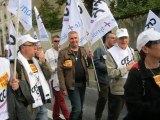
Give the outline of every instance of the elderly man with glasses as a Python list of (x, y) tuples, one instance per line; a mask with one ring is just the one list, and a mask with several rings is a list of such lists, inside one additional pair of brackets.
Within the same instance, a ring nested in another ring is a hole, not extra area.
[(108, 75), (110, 78), (110, 92), (109, 96), (108, 113), (108, 119), (106, 120), (118, 120), (119, 115), (125, 103), (124, 96), (124, 89), (123, 87), (125, 83), (128, 76), (128, 73), (132, 67), (135, 62), (134, 61), (134, 52), (132, 48), (128, 46), (129, 42), (129, 36), (128, 32), (126, 28), (121, 28), (116, 31), (117, 41), (117, 43), (107, 51), (107, 55), (106, 62)]
[(14, 91), (14, 99), (11, 100), (13, 104), (9, 106), (9, 110), (12, 110), (12, 115), (17, 118), (14, 119), (25, 120), (48, 120), (47, 111), (47, 110), (44, 104), (50, 102), (50, 98), (51, 98), (49, 86), (46, 80), (50, 79), (51, 75), (51, 69), (47, 63), (45, 59), (44, 53), (42, 52), (38, 54), (37, 58), (35, 57), (37, 52), (36, 43), (39, 41), (34, 39), (29, 35), (24, 35), (19, 38), (18, 39), (18, 44), (19, 50), (17, 58), (17, 69), (16, 69), (19, 82), (19, 88)]

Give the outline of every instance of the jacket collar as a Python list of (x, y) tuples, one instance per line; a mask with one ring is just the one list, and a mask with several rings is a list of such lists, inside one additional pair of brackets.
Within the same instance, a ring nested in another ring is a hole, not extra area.
[(68, 46), (68, 54), (73, 54), (72, 49), (71, 51), (70, 46)]
[[(70, 49), (70, 46), (68, 46), (68, 54), (73, 55), (73, 51)], [(83, 53), (80, 46), (79, 45), (79, 49), (82, 56), (83, 56)]]

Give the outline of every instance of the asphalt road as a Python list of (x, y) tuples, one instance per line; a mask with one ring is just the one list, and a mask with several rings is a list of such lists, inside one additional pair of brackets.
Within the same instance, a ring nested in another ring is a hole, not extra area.
[[(96, 102), (98, 97), (97, 88), (95, 87), (87, 87), (85, 97), (84, 109), (83, 112), (84, 112), (83, 115), (83, 120), (95, 120), (94, 114), (95, 112)], [(48, 112), (49, 110), (48, 114), (49, 120), (52, 120), (52, 112), (51, 108), (52, 104), (47, 104)], [(127, 112), (125, 107), (124, 107), (120, 115), (118, 120), (123, 120), (123, 119)], [(107, 120), (107, 103), (105, 109), (103, 112), (102, 120)], [(66, 102), (69, 109), (70, 111), (71, 107), (70, 102), (69, 103), (68, 97), (64, 98), (66, 99)], [(54, 97), (53, 100), (51, 101), (54, 101)]]

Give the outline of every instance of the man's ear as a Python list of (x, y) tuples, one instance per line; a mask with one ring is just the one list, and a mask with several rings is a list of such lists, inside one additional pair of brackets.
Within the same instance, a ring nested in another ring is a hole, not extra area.
[(143, 46), (142, 49), (143, 52), (147, 54), (148, 52), (148, 50), (149, 48), (145, 46)]

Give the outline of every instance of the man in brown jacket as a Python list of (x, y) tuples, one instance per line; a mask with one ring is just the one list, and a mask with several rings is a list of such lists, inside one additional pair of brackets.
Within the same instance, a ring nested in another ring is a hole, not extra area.
[(91, 62), (92, 52), (89, 52), (88, 56), (86, 50), (82, 47), (78, 46), (79, 44), (79, 40), (78, 33), (74, 31), (72, 31), (68, 33), (69, 47), (64, 48), (64, 49), (59, 52), (58, 63), (58, 75), (60, 83), (60, 88), (64, 94), (65, 95), (67, 95), (68, 92), (68, 96), (70, 100), (72, 106), (72, 110), (70, 114), (70, 120), (82, 120), (82, 112), (84, 100), (86, 86), (86, 82), (89, 82), (89, 77), (87, 68)]

